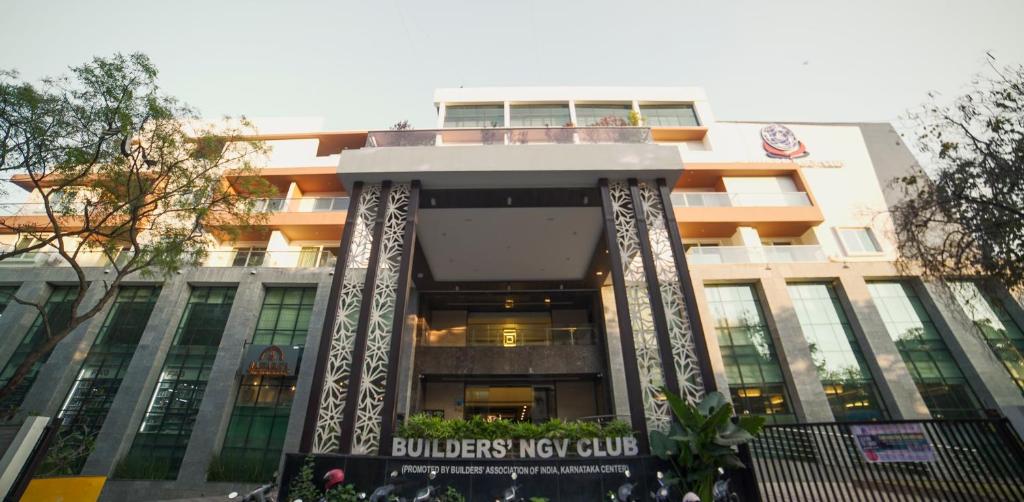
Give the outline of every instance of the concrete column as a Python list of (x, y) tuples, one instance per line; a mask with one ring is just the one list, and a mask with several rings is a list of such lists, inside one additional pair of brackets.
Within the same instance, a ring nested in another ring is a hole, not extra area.
[(295, 267), (299, 260), (297, 249), (295, 252), (291, 249), (289, 240), (280, 230), (273, 230), (271, 233), (267, 243), (267, 256), (265, 260), (270, 267)]
[[(1024, 397), (1002, 364), (982, 337), (973, 323), (946, 285), (931, 281), (915, 281), (927, 309), (934, 309), (933, 320), (950, 349), (955, 359), (968, 379), (971, 387), (977, 394), (986, 408), (999, 410), (1024, 407)], [(1024, 423), (1014, 424), (1021, 430)]]
[(608, 356), (608, 368), (609, 376), (608, 381), (611, 387), (612, 401), (612, 414), (625, 418), (631, 414), (628, 397), (628, 391), (626, 383), (624, 363), (614, 291), (611, 285), (601, 287), (601, 294), (604, 316), (606, 349)]
[(291, 182), (285, 195), (286, 201), (286, 210), (290, 212), (296, 212), (300, 210), (301, 199), (303, 194), (297, 183), (293, 181)]
[(843, 302), (856, 338), (861, 348), (887, 408), (894, 419), (928, 419), (931, 415), (881, 317), (872, 299), (866, 283), (861, 275), (852, 273), (844, 273), (839, 276), (840, 287), (838, 292)]
[[(12, 300), (0, 317), (0, 369), (5, 365), (32, 325), (39, 314), (38, 310), (34, 307), (17, 303)], [(45, 281), (22, 282), (15, 295), (20, 300), (41, 304), (45, 303), (52, 291), (52, 287)]]
[(291, 407), (288, 426), (283, 447), (283, 453), (298, 452), (300, 445), (302, 433), (307, 419), (306, 413), (311, 391), (324, 322), (327, 315), (327, 305), (332, 283), (333, 274), (324, 273), (317, 284), (317, 291), (310, 318), (310, 322), (296, 383), (296, 390)]
[(207, 383), (178, 476), (179, 483), (190, 484), (206, 482), (207, 468), (212, 456), (220, 451), (225, 430), (229, 421), (238, 387), (237, 373), (244, 351), (246, 342), (254, 331), (259, 315), (264, 294), (262, 283), (264, 272), (272, 274), (279, 271), (259, 269), (256, 274), (246, 274), (239, 282), (232, 306)]
[(784, 279), (777, 275), (766, 275), (761, 278), (761, 288), (766, 309), (770, 315), (766, 316), (773, 335), (783, 373), (788, 381), (794, 401), (793, 409), (800, 421), (811, 422), (833, 422), (834, 418), (811, 355), (809, 346), (803, 333)]
[[(22, 405), (22, 415), (29, 412), (46, 416), (54, 416), (59, 412), (70, 386), (77, 375), (78, 370), (88, 353), (114, 301), (113, 296), (99, 313), (80, 325), (63, 340), (58, 343), (39, 372)], [(100, 299), (106, 289), (102, 282), (93, 280), (86, 292), (78, 311), (83, 312), (93, 307)]]
[(95, 447), (83, 468), (82, 475), (109, 476), (118, 461), (129, 449), (148, 405), (178, 324), (188, 301), (190, 289), (183, 275), (175, 275), (164, 282), (159, 296), (117, 393), (97, 438)]

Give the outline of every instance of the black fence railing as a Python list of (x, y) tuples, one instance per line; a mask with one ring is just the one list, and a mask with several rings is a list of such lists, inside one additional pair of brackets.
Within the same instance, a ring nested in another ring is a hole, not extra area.
[[(764, 432), (750, 447), (760, 498), (764, 501), (907, 501), (940, 500), (999, 501), (1024, 500), (1024, 445), (1006, 419), (980, 419), (847, 423), (796, 424), (766, 426)], [(906, 450), (896, 448), (894, 443), (916, 445)], [(880, 432), (873, 438), (871, 432)]]

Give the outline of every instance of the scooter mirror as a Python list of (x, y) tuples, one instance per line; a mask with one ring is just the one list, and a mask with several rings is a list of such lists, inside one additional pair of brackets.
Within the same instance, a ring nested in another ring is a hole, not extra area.
[(364, 492), (360, 492), (357, 494), (357, 498), (360, 500), (364, 500), (366, 497), (366, 493)]
[(238, 492), (230, 492), (228, 495), (228, 499), (234, 499), (238, 497)]
[(433, 471), (430, 471), (428, 476), (430, 480), (436, 479), (437, 471), (431, 470)]
[(663, 473), (661, 471), (657, 471), (657, 478), (658, 480), (662, 480), (664, 477)]
[(511, 475), (511, 479), (514, 481), (517, 480), (517, 473), (513, 472)]
[(398, 472), (397, 471), (393, 471), (390, 473), (390, 477), (392, 478), (396, 478), (398, 476)]
[(296, 499), (292, 502), (303, 502), (302, 499)]
[(624, 473), (627, 478), (631, 477), (631, 473), (627, 468)]

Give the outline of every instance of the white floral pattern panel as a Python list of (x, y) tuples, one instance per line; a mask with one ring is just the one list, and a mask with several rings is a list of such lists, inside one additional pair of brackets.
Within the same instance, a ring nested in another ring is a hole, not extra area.
[(331, 335), (330, 347), (324, 379), (312, 448), (312, 453), (329, 453), (338, 451), (343, 411), (348, 394), (347, 386), (352, 369), (352, 354), (362, 300), (362, 295), (373, 242), (373, 227), (380, 205), (381, 185), (364, 185), (359, 197), (354, 226), (343, 273), (334, 325)]
[(661, 392), (664, 382), (663, 369), (641, 252), (634, 208), (629, 185), (623, 181), (612, 181), (608, 186), (615, 226), (616, 240), (619, 249), (625, 283), (625, 289), (641, 387), (644, 416), (649, 430), (667, 430), (670, 420), (668, 405)]
[(704, 388), (700, 371), (700, 363), (696, 354), (694, 338), (673, 252), (662, 200), (659, 187), (651, 182), (641, 181), (639, 185), (640, 202), (648, 231), (658, 284), (666, 319), (674, 366), (682, 397), (691, 403), (696, 404), (703, 398)]
[(381, 416), (389, 367), (389, 359), (398, 285), (400, 264), (403, 252), (404, 237), (409, 211), (410, 183), (395, 184), (389, 193), (377, 264), (376, 281), (374, 288), (367, 332), (366, 347), (359, 387), (351, 454), (378, 454), (382, 420)]

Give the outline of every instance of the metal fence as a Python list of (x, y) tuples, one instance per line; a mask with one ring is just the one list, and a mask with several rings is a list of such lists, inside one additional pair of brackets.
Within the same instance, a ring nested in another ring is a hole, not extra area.
[[(750, 447), (760, 498), (764, 501), (900, 501), (947, 500), (994, 501), (1024, 500), (1024, 446), (1006, 419), (799, 424), (765, 426), (764, 432)], [(909, 424), (909, 430), (918, 431), (928, 439), (917, 461), (885, 461), (861, 450), (852, 429), (854, 425)]]

